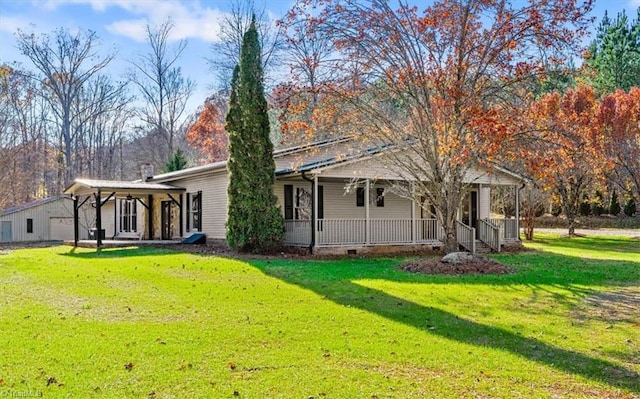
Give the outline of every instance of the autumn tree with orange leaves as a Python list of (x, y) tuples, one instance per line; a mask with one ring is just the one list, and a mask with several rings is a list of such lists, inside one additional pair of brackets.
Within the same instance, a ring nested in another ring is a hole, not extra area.
[(198, 149), (203, 155), (204, 161), (211, 162), (226, 160), (228, 155), (227, 151), (228, 139), (225, 129), (225, 115), (227, 111), (227, 107), (226, 98), (221, 95), (214, 95), (207, 99), (199, 113), (196, 122), (187, 129), (186, 140), (191, 146)]
[(602, 134), (602, 126), (598, 117), (600, 113), (600, 105), (592, 88), (582, 86), (566, 91), (563, 95), (557, 92), (546, 94), (533, 104), (526, 113), (526, 119), (531, 133), (518, 148), (518, 155), (526, 162), (529, 172), (541, 186), (551, 191), (558, 199), (563, 212), (567, 219), (569, 236), (575, 235), (575, 221), (583, 195), (591, 186), (607, 167), (607, 158), (604, 152), (604, 138)]
[(625, 192), (631, 194), (635, 193), (635, 198), (640, 198), (640, 88), (633, 87), (627, 92), (618, 90), (602, 98), (600, 108), (597, 116), (607, 157), (614, 167), (607, 169), (607, 177)]
[(457, 251), (456, 218), (469, 183), (463, 179), (471, 169), (491, 158), (508, 138), (510, 122), (519, 112), (528, 95), (523, 82), (544, 74), (549, 63), (562, 64), (573, 49), (578, 49), (589, 22), (585, 16), (591, 9), (592, 1), (558, 0), (532, 0), (517, 8), (506, 0), (440, 0), (420, 11), (405, 1), (391, 3), (384, 0), (308, 0), (298, 3), (286, 20), (305, 20), (306, 31), (329, 39), (334, 47), (332, 55), (321, 60), (323, 68), (330, 71), (325, 82), (318, 82), (318, 87), (341, 99), (346, 109), (355, 114), (350, 131), (373, 145), (394, 145), (396, 150), (384, 152), (386, 166), (415, 183), (413, 190), (397, 190), (399, 194), (418, 200), (423, 196), (433, 205), (445, 233), (445, 252)]

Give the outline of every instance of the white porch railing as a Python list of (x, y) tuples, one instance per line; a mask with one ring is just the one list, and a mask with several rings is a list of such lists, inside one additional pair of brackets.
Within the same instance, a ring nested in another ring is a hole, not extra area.
[(320, 219), (318, 222), (318, 230), (316, 234), (316, 245), (343, 245), (366, 244), (366, 219)]
[(311, 242), (311, 220), (284, 220), (285, 234), (285, 243), (289, 245), (309, 245)]
[(499, 227), (501, 231), (501, 240), (504, 242), (511, 242), (518, 241), (519, 237), (518, 224), (516, 219), (489, 219), (489, 222)]
[[(320, 246), (343, 245), (371, 245), (394, 244), (412, 244), (435, 243), (440, 241), (444, 235), (443, 231), (436, 219), (368, 219), (321, 219), (317, 221), (316, 244)], [(311, 241), (311, 226), (309, 220), (285, 220), (285, 244), (292, 245), (308, 245)]]
[(475, 228), (469, 226), (457, 220), (457, 229), (456, 227), (457, 235), (457, 240), (459, 245), (460, 245), (469, 251), (475, 254), (475, 241), (476, 233)]
[(479, 240), (487, 244), (491, 249), (495, 251), (500, 252), (501, 244), (501, 229), (496, 225), (487, 219), (478, 220), (478, 236)]

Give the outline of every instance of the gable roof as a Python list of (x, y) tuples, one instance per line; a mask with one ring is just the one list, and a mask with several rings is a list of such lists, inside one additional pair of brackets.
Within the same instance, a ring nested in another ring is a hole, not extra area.
[(30, 202), (15, 206), (11, 207), (5, 209), (0, 212), (0, 216), (3, 216), (33, 208), (50, 203), (60, 200), (65, 199), (67, 197), (59, 196), (55, 196), (53, 197), (49, 197), (35, 200)]

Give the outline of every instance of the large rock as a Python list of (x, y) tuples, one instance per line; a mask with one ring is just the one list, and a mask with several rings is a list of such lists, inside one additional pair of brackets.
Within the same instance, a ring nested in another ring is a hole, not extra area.
[(444, 256), (441, 261), (445, 263), (456, 264), (460, 264), (474, 260), (473, 254), (466, 252), (453, 252)]

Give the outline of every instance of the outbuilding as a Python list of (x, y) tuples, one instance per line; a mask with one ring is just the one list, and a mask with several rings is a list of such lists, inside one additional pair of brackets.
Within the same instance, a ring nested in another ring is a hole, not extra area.
[[(73, 240), (73, 202), (69, 197), (57, 196), (37, 200), (17, 206), (4, 209), (0, 214), (0, 242), (18, 242), (41, 241)], [(80, 229), (82, 238), (88, 238), (88, 226), (93, 225), (92, 213), (82, 211), (79, 223), (84, 227)]]

